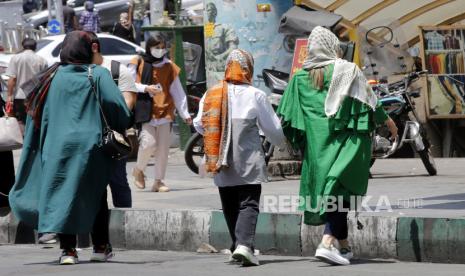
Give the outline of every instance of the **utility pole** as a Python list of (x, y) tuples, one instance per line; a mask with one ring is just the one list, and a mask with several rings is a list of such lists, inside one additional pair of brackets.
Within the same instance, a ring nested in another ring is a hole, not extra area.
[(158, 21), (161, 17), (162, 19), (164, 8), (164, 0), (150, 0), (150, 25), (155, 25)]
[(60, 23), (61, 29), (61, 33), (64, 33), (64, 25), (63, 12), (63, 8), (62, 1), (60, 0), (47, 0), (48, 14), (48, 21), (49, 23), (52, 19), (56, 19)]
[(65, 33), (64, 32), (64, 24), (63, 7), (62, 0), (54, 0), (56, 4), (55, 3), (56, 13), (56, 18), (60, 24), (61, 28), (61, 34)]
[(53, 18), (53, 13), (52, 15), (53, 7), (53, 0), (47, 0), (48, 17), (48, 22), (50, 22)]

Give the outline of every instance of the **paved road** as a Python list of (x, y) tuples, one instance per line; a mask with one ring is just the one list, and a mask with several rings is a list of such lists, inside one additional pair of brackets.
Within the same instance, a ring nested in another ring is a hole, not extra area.
[(191, 253), (148, 251), (117, 251), (114, 259), (109, 263), (89, 263), (90, 250), (86, 249), (80, 252), (80, 264), (73, 266), (60, 266), (56, 264), (59, 251), (55, 248), (44, 249), (38, 246), (29, 245), (25, 246), (18, 245), (14, 246), (5, 245), (0, 247), (0, 275), (4, 276), (15, 275), (26, 275), (30, 276), (43, 275), (77, 275), (81, 276), (92, 275), (105, 276), (130, 275), (197, 276), (195, 275), (210, 276), (245, 275), (252, 276), (257, 275), (278, 276), (287, 275), (342, 275), (346, 276), (359, 275), (375, 276), (380, 275), (451, 275), (462, 275), (465, 270), (465, 265), (418, 263), (404, 263), (391, 260), (355, 260), (351, 266), (345, 267), (339, 267), (329, 266), (320, 262), (313, 258), (273, 256), (259, 256), (262, 264), (260, 267), (245, 268), (235, 265), (226, 264), (226, 255), (216, 254), (210, 255)]
[[(377, 161), (372, 169), (373, 179), (370, 179), (367, 195), (372, 197), (367, 203), (373, 210), (379, 200), (388, 199), (393, 209), (392, 213), (381, 210), (375, 213), (364, 213), (368, 215), (397, 216), (411, 216), (434, 217), (461, 218), (465, 217), (465, 158), (457, 159), (436, 159), (439, 172), (437, 176), (429, 177), (420, 159), (393, 159)], [(192, 209), (205, 210), (220, 209), (221, 205), (219, 199), (217, 189), (213, 186), (211, 178), (200, 178), (188, 170), (183, 161), (180, 153), (172, 152), (166, 182), (173, 189), (173, 193), (159, 194), (150, 192), (150, 187), (142, 191), (132, 186), (135, 208), (143, 208), (156, 209), (160, 208), (171, 209)], [(263, 185), (262, 196), (278, 195), (293, 196), (298, 195), (299, 185), (299, 180), (287, 180), (270, 182)], [(152, 184), (153, 166), (147, 168), (148, 184)], [(132, 171), (135, 162), (128, 162), (128, 173)]]

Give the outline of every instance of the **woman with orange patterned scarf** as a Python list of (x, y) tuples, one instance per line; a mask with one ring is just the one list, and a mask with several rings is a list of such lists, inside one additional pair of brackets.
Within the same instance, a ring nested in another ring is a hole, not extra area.
[(253, 265), (259, 265), (258, 259), (254, 256), (254, 242), (257, 218), (259, 213), (259, 203), (261, 191), (261, 183), (267, 181), (266, 164), (259, 134), (260, 128), (272, 143), (279, 146), (284, 144), (285, 138), (278, 119), (267, 98), (265, 92), (251, 86), (253, 74), (253, 59), (250, 54), (242, 50), (233, 50), (226, 61), (226, 69), (224, 81), (208, 90), (202, 99), (199, 108), (199, 113), (194, 120), (194, 125), (199, 133), (204, 136), (206, 163), (206, 170), (214, 175), (214, 183), (218, 186), (224, 214), (232, 241), (231, 252), (232, 252), (231, 261), (241, 262), (244, 266)]

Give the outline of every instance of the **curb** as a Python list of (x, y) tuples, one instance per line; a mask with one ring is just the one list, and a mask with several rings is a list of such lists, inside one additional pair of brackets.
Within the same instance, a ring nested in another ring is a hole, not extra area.
[[(465, 219), (404, 217), (362, 216), (358, 218), (364, 226), (362, 230), (357, 229), (356, 220), (349, 213), (349, 239), (353, 245), (354, 255), (363, 258), (391, 258), (403, 261), (457, 263), (465, 263)], [(208, 243), (220, 250), (232, 246), (225, 220), (221, 211), (162, 210), (126, 209), (112, 209), (110, 217), (110, 235), (113, 246), (117, 248), (154, 250), (195, 251), (203, 243)], [(310, 226), (303, 224), (302, 214), (270, 213), (261, 213), (257, 222), (256, 247), (264, 254), (302, 256), (312, 256), (320, 241), (324, 226)], [(35, 230), (16, 221), (12, 215), (0, 217), (0, 244), (36, 243)]]

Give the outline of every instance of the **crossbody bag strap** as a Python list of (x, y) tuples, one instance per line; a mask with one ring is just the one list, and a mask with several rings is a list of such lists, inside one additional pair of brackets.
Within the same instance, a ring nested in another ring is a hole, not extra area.
[(96, 99), (100, 110), (101, 115), (103, 119), (105, 126), (106, 129), (110, 129), (108, 122), (105, 115), (96, 91), (95, 84), (94, 80), (93, 79), (92, 68), (93, 67), (89, 66), (88, 71), (88, 78), (91, 84), (92, 91), (95, 96)]

